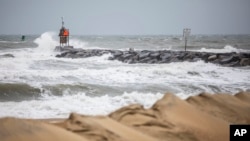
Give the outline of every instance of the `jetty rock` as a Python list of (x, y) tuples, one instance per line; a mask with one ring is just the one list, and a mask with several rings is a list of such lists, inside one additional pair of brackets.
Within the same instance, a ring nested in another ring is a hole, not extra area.
[(248, 66), (250, 65), (250, 52), (242, 52), (218, 53), (206, 52), (184, 51), (161, 50), (135, 50), (131, 49), (123, 51), (122, 50), (100, 49), (89, 49), (71, 48), (67, 48), (65, 49), (61, 48), (59, 54), (55, 56), (57, 57), (72, 58), (84, 58), (96, 56), (101, 56), (105, 54), (111, 54), (111, 57), (107, 58), (110, 60), (118, 60), (122, 62), (132, 64), (139, 63), (158, 64), (176, 62), (184, 62), (182, 61), (195, 62), (201, 60), (208, 63), (212, 63), (219, 64), (223, 66), (233, 67)]

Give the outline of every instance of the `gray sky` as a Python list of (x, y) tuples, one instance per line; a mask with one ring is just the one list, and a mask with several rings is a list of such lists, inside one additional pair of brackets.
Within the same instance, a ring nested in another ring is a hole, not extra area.
[(53, 31), (58, 32), (61, 26), (61, 17), (64, 16), (65, 27), (70, 29), (70, 34), (86, 35), (93, 34), (98, 35), (109, 34), (116, 34), (120, 35), (129, 34), (182, 34), (183, 28), (187, 27), (192, 29), (191, 34), (250, 34), (250, 0), (0, 0), (0, 34), (41, 34), (48, 31)]

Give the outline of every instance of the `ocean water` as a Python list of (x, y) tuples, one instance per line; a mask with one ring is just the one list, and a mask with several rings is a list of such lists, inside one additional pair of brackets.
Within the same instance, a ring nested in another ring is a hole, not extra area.
[[(198, 94), (202, 92), (217, 93), (227, 93), (232, 94), (242, 91), (250, 91), (250, 67), (226, 67), (201, 61), (195, 62), (180, 62), (165, 64), (128, 64), (117, 61), (112, 61), (108, 60), (109, 54), (103, 56), (77, 59), (63, 58), (56, 58), (55, 55), (59, 53), (54, 51), (55, 46), (59, 45), (58, 40), (57, 33), (47, 32), (40, 35), (32, 35), (26, 36), (26, 41), (21, 41), (21, 35), (0, 35), (0, 117), (12, 116), (26, 118), (65, 118), (72, 112), (89, 115), (105, 115), (121, 107), (131, 104), (141, 104), (146, 108), (151, 106), (167, 92), (171, 92), (184, 99), (190, 96)], [(181, 35), (138, 36), (99, 36), (70, 36), (70, 44), (77, 48), (90, 49), (97, 48), (104, 49), (102, 48), (125, 50), (132, 48), (136, 50), (184, 50), (184, 42)], [(188, 41), (188, 50), (207, 52), (250, 52), (250, 35), (192, 35)]]

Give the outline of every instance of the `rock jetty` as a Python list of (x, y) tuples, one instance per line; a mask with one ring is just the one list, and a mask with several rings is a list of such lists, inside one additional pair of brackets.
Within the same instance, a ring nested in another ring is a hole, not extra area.
[(131, 64), (138, 63), (158, 64), (176, 62), (181, 62), (186, 61), (193, 62), (197, 61), (202, 60), (205, 62), (213, 63), (218, 64), (225, 66), (231, 67), (248, 66), (250, 65), (250, 52), (242, 52), (238, 53), (234, 52), (226, 53), (214, 53), (204, 52), (182, 51), (160, 50), (136, 50), (130, 49), (126, 51), (117, 50), (101, 49), (87, 49), (65, 48), (59, 48), (61, 49), (56, 48), (61, 52), (55, 57), (74, 58), (84, 58), (96, 56), (101, 56), (105, 54), (111, 54), (111, 57), (107, 58), (110, 60), (118, 60), (122, 62)]

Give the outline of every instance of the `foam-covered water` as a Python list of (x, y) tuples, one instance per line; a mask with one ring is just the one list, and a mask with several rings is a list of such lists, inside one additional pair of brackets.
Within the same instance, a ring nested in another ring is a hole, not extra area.
[[(58, 53), (53, 51), (58, 44), (58, 35), (52, 32), (47, 32), (39, 36), (32, 36), (25, 42), (18, 41), (17, 36), (0, 36), (0, 57), (0, 77), (0, 117), (9, 116), (32, 118), (66, 117), (71, 112), (76, 112), (89, 115), (106, 114), (116, 109), (129, 104), (136, 103), (149, 107), (167, 92), (172, 92), (183, 98), (203, 92), (215, 93), (220, 92), (234, 93), (245, 90), (249, 90), (250, 82), (250, 67), (245, 67), (237, 68), (225, 67), (200, 61), (196, 62), (180, 62), (165, 64), (128, 64), (117, 61), (112, 61), (108, 60), (109, 54), (103, 56), (80, 59), (58, 58), (54, 56)], [(71, 36), (70, 44), (77, 48), (100, 48), (119, 49), (126, 50), (131, 47), (139, 50), (146, 49), (155, 50), (160, 49), (183, 50), (183, 42), (181, 36), (77, 36)], [(250, 40), (250, 36), (246, 35), (235, 36), (194, 36), (189, 41), (189, 50), (207, 52), (242, 52), (249, 51)], [(14, 58), (8, 57), (4, 57), (4, 54), (11, 54), (15, 56)]]
[(125, 92), (118, 96), (109, 96), (108, 94), (104, 94), (100, 96), (96, 97), (87, 96), (85, 93), (78, 92), (73, 95), (67, 95), (59, 97), (50, 96), (46, 96), (41, 100), (35, 100), (16, 102), (10, 102), (0, 103), (1, 109), (5, 109), (4, 112), (0, 112), (0, 116), (12, 115), (20, 117), (46, 118), (57, 117), (66, 117), (72, 112), (82, 113), (91, 115), (100, 114), (104, 115), (109, 113), (115, 110), (119, 107), (125, 106), (130, 104), (139, 103), (143, 103), (144, 106), (149, 107), (154, 103), (154, 100), (161, 98), (163, 94), (155, 93), (141, 93), (137, 92), (127, 93)]

